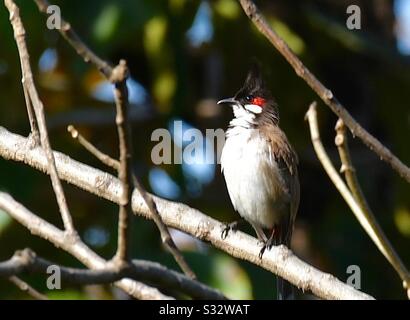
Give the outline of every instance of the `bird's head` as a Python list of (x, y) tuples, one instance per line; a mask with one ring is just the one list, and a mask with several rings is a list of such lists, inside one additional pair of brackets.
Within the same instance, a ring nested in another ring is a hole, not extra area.
[(269, 90), (266, 86), (261, 74), (259, 66), (257, 64), (253, 64), (241, 89), (236, 93), (234, 97), (220, 100), (217, 104), (223, 104), (230, 105), (233, 109), (235, 118), (240, 119), (252, 124), (256, 124), (261, 121), (266, 122), (264, 121), (270, 122), (276, 126), (279, 122), (279, 115), (277, 106)]

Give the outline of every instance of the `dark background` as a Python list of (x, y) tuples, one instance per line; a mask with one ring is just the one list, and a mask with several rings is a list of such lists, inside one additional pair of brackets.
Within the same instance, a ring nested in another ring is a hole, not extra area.
[[(195, 127), (204, 132), (208, 128), (227, 128), (232, 110), (215, 105), (218, 99), (230, 96), (240, 87), (253, 57), (261, 62), (266, 79), (280, 107), (281, 125), (300, 156), (301, 202), (292, 244), (295, 252), (305, 261), (346, 281), (348, 265), (360, 265), (362, 290), (378, 298), (405, 299), (400, 279), (363, 230), (323, 170), (313, 150), (304, 116), (311, 101), (318, 98), (250, 22), (235, 0), (201, 1), (177, 0), (161, 1), (139, 0), (66, 0), (57, 2), (64, 16), (97, 54), (114, 63), (123, 58), (127, 60), (131, 73), (130, 90), (135, 170), (148, 190), (164, 197), (186, 203), (222, 221), (233, 221), (237, 216), (230, 203), (219, 165), (154, 165), (150, 158), (152, 146), (151, 133), (157, 128), (169, 128), (174, 120), (184, 120), (184, 128)], [(341, 1), (318, 0), (314, 1), (261, 1), (257, 3), (272, 25), (308, 67), (339, 99), (362, 125), (377, 137), (405, 163), (410, 164), (409, 134), (410, 130), (410, 60), (403, 45), (397, 50), (398, 17), (410, 13), (402, 11), (406, 1)], [(90, 165), (109, 171), (71, 139), (65, 128), (72, 123), (100, 149), (113, 156), (118, 155), (111, 89), (93, 67), (86, 64), (57, 33), (46, 28), (46, 18), (39, 13), (33, 1), (17, 1), (27, 33), (27, 39), (35, 80), (46, 109), (52, 147)], [(349, 136), (353, 161), (365, 194), (382, 227), (406, 265), (410, 264), (410, 205), (408, 184), (359, 141)], [(222, 290), (230, 298), (270, 299), (274, 297), (275, 283), (273, 275), (248, 263), (240, 261), (180, 233), (174, 233), (175, 238), (200, 280)], [(21, 83), (19, 59), (5, 7), (0, 6), (0, 125), (17, 134), (28, 135), (29, 128)], [(65, 185), (69, 206), (80, 234), (89, 246), (109, 259), (116, 250), (117, 206), (71, 186)], [(44, 175), (25, 165), (0, 159), (0, 187), (41, 217), (61, 227), (58, 209), (49, 179)], [(16, 249), (29, 247), (45, 258), (68, 265), (81, 266), (78, 262), (46, 241), (33, 236), (23, 227), (0, 211), (0, 260), (8, 259)], [(163, 250), (158, 232), (152, 222), (137, 217), (134, 221), (133, 256), (158, 261), (177, 269), (171, 257)], [(86, 299), (109, 298), (118, 293), (108, 286), (75, 287), (63, 283), (63, 291), (46, 292), (44, 276), (25, 276), (26, 280), (52, 298)], [(336, 167), (340, 164), (334, 143), (336, 116), (320, 101), (318, 110), (322, 139)], [(346, 7), (354, 3), (361, 7), (363, 29), (350, 32), (346, 27)], [(9, 282), (0, 278), (0, 298), (28, 298)]]

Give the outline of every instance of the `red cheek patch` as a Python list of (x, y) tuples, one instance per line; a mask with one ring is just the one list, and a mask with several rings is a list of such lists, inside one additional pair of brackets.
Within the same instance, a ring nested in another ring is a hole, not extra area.
[(261, 107), (263, 107), (263, 104), (264, 106), (266, 100), (264, 98), (258, 97), (254, 97), (256, 98), (253, 98), (251, 103), (255, 105), (257, 105)]

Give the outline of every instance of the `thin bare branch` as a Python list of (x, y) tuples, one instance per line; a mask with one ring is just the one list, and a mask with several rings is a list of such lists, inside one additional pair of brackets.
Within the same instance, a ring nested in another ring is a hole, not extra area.
[(183, 256), (177, 247), (171, 236), (167, 227), (164, 223), (157, 209), (156, 205), (151, 196), (145, 191), (137, 180), (134, 175), (134, 186), (138, 191), (143, 199), (149, 211), (152, 218), (160, 232), (161, 237), (162, 241), (165, 246), (171, 253), (183, 272), (192, 279), (197, 279), (195, 274), (185, 260)]
[(37, 300), (49, 300), (47, 297), (35, 289), (27, 283), (18, 277), (16, 276), (12, 276), (7, 279), (11, 282), (21, 290), (27, 293), (28, 295)]
[[(49, 241), (59, 248), (65, 250), (80, 261), (90, 269), (105, 269), (107, 266), (107, 261), (100, 257), (87, 246), (77, 237), (68, 236), (65, 232), (59, 229), (31, 212), (6, 193), (0, 191), (0, 207), (12, 217), (29, 230), (33, 234)], [(163, 294), (158, 290), (140, 282), (129, 279), (123, 279), (114, 283), (132, 296), (138, 299), (173, 299)]]
[(84, 138), (72, 124), (67, 127), (67, 131), (71, 134), (72, 138), (77, 140), (85, 149), (93, 155), (104, 164), (107, 166), (112, 168), (118, 171), (120, 166), (120, 165), (119, 161), (115, 159), (104, 153), (97, 148), (85, 138)]
[[(368, 215), (364, 212), (334, 167), (325, 150), (320, 139), (320, 137), (317, 120), (316, 102), (313, 102), (310, 106), (308, 111), (306, 114), (307, 121), (308, 119), (312, 143), (318, 158), (329, 177), (348, 205), (363, 228), (381, 252), (386, 256), (386, 253), (383, 240), (388, 240), (385, 238), (376, 233), (381, 230), (379, 226), (376, 226), (374, 219), (368, 219)], [(406, 281), (405, 285), (407, 285)]]
[(374, 243), (378, 243), (382, 246), (378, 248), (394, 268), (403, 282), (403, 286), (408, 293), (410, 293), (410, 275), (407, 269), (386, 236), (379, 224), (366, 199), (359, 183), (353, 163), (351, 159), (348, 143), (346, 128), (342, 119), (339, 119), (335, 127), (336, 133), (335, 143), (338, 149), (342, 165), (340, 171), (340, 172), (344, 174), (348, 186), (353, 196), (361, 208), (365, 219), (367, 219), (374, 232), (375, 236), (379, 239)]
[[(33, 108), (27, 88), (25, 83), (25, 79), (23, 77), (22, 82), (22, 83), (25, 100), (31, 130), (30, 134), (33, 140), (33, 143), (36, 145), (40, 144), (40, 136), (37, 125), (35, 116), (35, 112)], [(21, 60), (21, 64), (22, 66), (22, 62)]]
[[(76, 32), (72, 29), (70, 24), (61, 17), (61, 27), (59, 31), (66, 40), (76, 51), (84, 60), (85, 62), (90, 63), (96, 66), (100, 72), (104, 74), (108, 78), (110, 77), (113, 71), (113, 67), (105, 61), (99, 57), (89, 48), (86, 45), (79, 37)], [(36, 3), (40, 11), (46, 15), (47, 15), (47, 9), (50, 5), (47, 0), (34, 0)]]
[[(234, 257), (248, 261), (282, 277), (305, 291), (310, 291), (317, 296), (326, 299), (373, 299), (368, 295), (358, 291), (327, 273), (322, 272), (299, 259), (290, 250), (283, 246), (274, 246), (270, 251), (266, 252), (263, 259), (258, 258), (260, 247), (256, 239), (239, 231), (230, 233), (225, 240), (221, 239), (221, 233), (226, 225), (184, 204), (170, 201), (151, 195), (163, 222), (168, 226), (180, 230), (197, 238), (211, 243), (214, 247), (226, 252)], [(111, 175), (76, 161), (61, 153), (55, 152), (56, 163), (62, 179), (74, 185), (98, 196), (119, 204), (122, 189), (122, 185), (118, 179)], [(23, 162), (34, 168), (44, 172), (47, 167), (47, 162), (43, 151), (39, 148), (30, 148), (28, 139), (9, 132), (4, 128), (0, 127), (0, 155), (5, 159)], [(134, 213), (149, 219), (153, 219), (152, 213), (146, 204), (140, 192), (136, 188), (133, 193), (132, 203)]]
[(25, 30), (19, 14), (19, 9), (12, 0), (5, 0), (4, 2), (10, 14), (10, 21), (14, 31), (14, 35), (16, 42), (20, 58), (23, 77), (23, 84), (27, 90), (28, 96), (34, 108), (34, 110), (40, 135), (41, 144), (45, 151), (48, 161), (48, 171), (56, 197), (65, 229), (69, 233), (73, 236), (75, 236), (76, 232), (74, 228), (71, 215), (69, 211), (63, 189), (57, 172), (53, 155), (50, 144), (47, 130), (43, 103), (41, 101), (38, 95), (34, 82), (29, 59), (29, 56), (25, 40)]
[(377, 139), (365, 130), (350, 114), (329, 89), (324, 86), (316, 77), (301, 61), (293, 52), (286, 43), (271, 27), (254, 3), (250, 0), (239, 0), (242, 7), (249, 18), (253, 22), (257, 28), (271, 43), (289, 63), (293, 68), (298, 76), (302, 78), (336, 115), (342, 119), (353, 135), (358, 137), (374, 152), (384, 161), (388, 163), (403, 178), (410, 183), (410, 168), (407, 166)]
[(176, 291), (187, 295), (195, 299), (227, 299), (222, 293), (195, 280), (192, 280), (184, 275), (169, 269), (158, 263), (142, 260), (134, 260), (125, 268), (121, 269), (109, 267), (100, 270), (80, 269), (63, 266), (40, 257), (30, 249), (25, 249), (15, 253), (12, 258), (4, 262), (0, 262), (0, 276), (8, 276), (26, 273), (36, 273), (47, 274), (47, 268), (51, 265), (58, 265), (62, 281), (83, 285), (90, 284), (105, 284), (115, 282), (124, 278), (128, 278), (153, 284), (158, 287)]
[[(126, 197), (131, 195), (131, 186), (130, 179), (131, 175), (130, 164), (130, 160), (132, 152), (131, 131), (129, 127), (127, 107), (128, 103), (128, 92), (126, 84), (126, 80), (128, 75), (128, 69), (124, 60), (123, 60), (114, 68), (108, 63), (99, 57), (87, 47), (73, 29), (70, 24), (62, 18), (61, 21), (62, 28), (59, 30), (62, 35), (85, 61), (94, 64), (115, 87), (114, 91), (116, 106), (116, 121), (120, 144), (120, 165), (118, 170), (120, 180), (125, 184), (124, 193), (120, 204), (118, 241), (119, 243), (116, 257), (123, 258), (126, 253), (126, 241), (128, 230), (128, 222), (130, 211), (127, 205), (131, 201)], [(183, 272), (193, 279), (196, 278), (195, 274), (189, 266), (175, 244), (167, 228), (162, 221), (153, 202), (135, 176), (132, 177), (134, 186), (138, 189), (143, 196), (146, 204), (152, 213), (153, 219), (157, 226), (160, 232), (162, 240), (165, 246), (171, 253)], [(49, 3), (45, 0), (35, 0), (40, 11), (46, 14)]]
[(131, 132), (128, 121), (128, 116), (127, 112), (128, 106), (128, 91), (126, 83), (129, 72), (125, 60), (121, 60), (119, 64), (113, 69), (109, 79), (114, 84), (114, 93), (116, 108), (116, 122), (119, 141), (120, 165), (118, 171), (118, 176), (123, 185), (123, 191), (120, 202), (118, 229), (118, 245), (116, 254), (114, 260), (119, 262), (119, 263), (130, 260), (129, 246), (131, 234), (130, 232), (132, 212), (131, 202), (132, 188), (132, 173), (131, 165), (132, 153)]
[[(133, 186), (138, 189), (144, 200), (152, 213), (153, 220), (159, 229), (162, 241), (165, 246), (171, 253), (183, 272), (188, 275), (191, 279), (195, 279), (195, 275), (185, 260), (175, 244), (170, 234), (168, 229), (162, 220), (151, 197), (146, 192), (140, 184), (134, 174), (132, 174)], [(116, 160), (105, 154), (98, 149), (81, 135), (73, 126), (69, 126), (68, 130), (71, 134), (73, 138), (78, 140), (81, 145), (103, 163), (117, 170), (119, 169), (120, 163)]]

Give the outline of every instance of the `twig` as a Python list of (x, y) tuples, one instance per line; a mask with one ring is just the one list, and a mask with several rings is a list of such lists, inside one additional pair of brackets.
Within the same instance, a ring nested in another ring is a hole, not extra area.
[(91, 143), (79, 133), (77, 129), (72, 125), (67, 126), (67, 131), (71, 134), (72, 138), (77, 140), (85, 149), (93, 155), (104, 164), (118, 171), (120, 166), (120, 165), (119, 161), (102, 152)]
[(184, 275), (169, 269), (157, 263), (143, 260), (133, 260), (128, 267), (123, 269), (109, 268), (98, 270), (80, 269), (62, 266), (38, 256), (31, 249), (25, 249), (15, 253), (12, 258), (4, 262), (0, 262), (0, 276), (8, 276), (20, 274), (25, 272), (47, 274), (47, 268), (51, 265), (58, 265), (62, 280), (71, 283), (83, 285), (90, 284), (101, 284), (112, 283), (124, 278), (128, 278), (140, 281), (149, 282), (159, 287), (177, 291), (187, 295), (195, 299), (227, 299), (222, 293), (195, 280), (192, 280)]
[[(26, 86), (24, 76), (22, 79), (22, 83), (27, 111), (31, 130), (30, 133), (31, 136), (35, 145), (39, 145), (40, 143), (40, 135), (38, 130), (35, 116), (35, 112), (32, 105)], [(22, 61), (21, 64), (22, 66)]]
[[(127, 89), (125, 81), (127, 76), (128, 71), (126, 67), (125, 61), (121, 61), (119, 65), (114, 68), (91, 51), (81, 40), (69, 24), (63, 19), (61, 19), (62, 29), (61, 27), (60, 32), (63, 36), (74, 48), (81, 57), (87, 62), (93, 63), (115, 86), (114, 92), (116, 101), (117, 111), (116, 121), (117, 125), (120, 142), (120, 164), (124, 163), (124, 166), (120, 166), (119, 173), (120, 178), (125, 184), (123, 199), (120, 204), (119, 225), (119, 242), (117, 256), (124, 256), (124, 243), (123, 239), (126, 239), (127, 227), (128, 227), (127, 218), (130, 212), (126, 206), (130, 201), (124, 201), (127, 195), (131, 196), (131, 190), (129, 180), (130, 171), (124, 169), (128, 164), (124, 162), (128, 157), (128, 152), (131, 152), (130, 136), (127, 118), (128, 114), (126, 108), (128, 102), (127, 97)], [(155, 206), (135, 177), (134, 178), (134, 186), (144, 195), (144, 198), (154, 217), (154, 221), (160, 231), (162, 240), (173, 256), (183, 271), (192, 279), (196, 278), (194, 273), (185, 260), (173, 241), (167, 229), (162, 222), (160, 217), (155, 208)], [(45, 0), (35, 0), (41, 12), (46, 13), (47, 6), (50, 4)]]
[[(67, 237), (66, 233), (31, 212), (22, 205), (16, 201), (9, 195), (0, 191), (0, 208), (2, 209), (24, 226), (33, 234), (49, 241), (59, 248), (65, 250), (84, 264), (91, 269), (102, 269), (107, 268), (108, 262), (99, 256), (82, 242), (79, 238)], [(132, 296), (138, 299), (173, 299), (163, 294), (156, 289), (146, 285), (140, 282), (128, 279), (123, 279), (114, 283)]]
[(346, 130), (343, 120), (339, 119), (335, 127), (336, 133), (335, 143), (338, 149), (340, 158), (342, 163), (342, 166), (340, 170), (344, 175), (348, 186), (353, 196), (361, 208), (363, 213), (368, 221), (373, 230), (375, 235), (378, 239), (378, 243), (383, 247), (378, 247), (378, 248), (398, 273), (403, 282), (403, 286), (410, 295), (410, 275), (408, 271), (386, 236), (379, 224), (367, 201), (361, 188), (352, 162), (348, 145)]
[(132, 212), (131, 201), (132, 191), (131, 168), (132, 148), (130, 128), (129, 127), (127, 111), (128, 107), (128, 91), (126, 81), (128, 74), (128, 69), (125, 60), (121, 60), (119, 64), (113, 69), (109, 79), (114, 85), (114, 92), (116, 108), (116, 122), (119, 141), (120, 161), (120, 165), (118, 171), (118, 176), (123, 185), (123, 191), (120, 202), (118, 229), (118, 242), (117, 251), (113, 261), (121, 263), (130, 260), (129, 246), (131, 234), (130, 232)]
[(167, 227), (164, 223), (158, 211), (155, 203), (153, 200), (152, 196), (147, 193), (136, 179), (134, 179), (134, 185), (143, 199), (150, 213), (150, 215), (160, 232), (161, 237), (162, 241), (165, 246), (171, 253), (183, 272), (192, 279), (197, 279), (195, 274), (185, 260), (183, 256), (177, 247), (171, 236)]
[[(368, 295), (358, 291), (329, 274), (320, 271), (296, 257), (290, 250), (283, 246), (273, 247), (270, 251), (266, 252), (263, 259), (258, 258), (260, 247), (256, 239), (239, 231), (230, 233), (226, 239), (222, 240), (220, 235), (226, 225), (184, 204), (170, 201), (150, 195), (155, 203), (162, 220), (167, 226), (180, 230), (201, 240), (209, 242), (215, 247), (237, 258), (242, 259), (261, 267), (287, 280), (305, 291), (310, 291), (317, 296), (326, 299), (373, 299)], [(119, 180), (111, 175), (76, 161), (61, 153), (55, 151), (55, 157), (61, 178), (70, 183), (102, 198), (118, 203), (122, 190), (122, 186)], [(30, 148), (28, 139), (9, 132), (4, 128), (0, 127), (0, 156), (6, 159), (23, 162), (43, 172), (47, 167), (46, 159), (41, 149), (37, 148)], [(152, 213), (146, 204), (139, 190), (134, 190), (132, 201), (134, 213), (149, 219), (153, 219)]]
[[(132, 174), (133, 186), (139, 191), (148, 207), (149, 207), (154, 221), (158, 229), (159, 229), (162, 241), (165, 246), (171, 253), (183, 272), (188, 275), (191, 279), (195, 279), (195, 275), (188, 265), (185, 261), (182, 255), (176, 246), (170, 234), (168, 229), (162, 220), (151, 197), (146, 192), (142, 187), (134, 174)], [(105, 154), (98, 149), (86, 139), (71, 125), (67, 128), (74, 139), (77, 139), (81, 145), (103, 163), (108, 166), (116, 170), (119, 169), (120, 164), (117, 160), (110, 157), (109, 155)]]
[(383, 237), (379, 237), (376, 231), (380, 231), (380, 227), (375, 225), (375, 220), (371, 219), (368, 219), (368, 215), (364, 212), (334, 167), (325, 150), (321, 142), (317, 121), (317, 117), (316, 102), (313, 102), (310, 106), (308, 111), (306, 114), (306, 118), (308, 121), (311, 135), (311, 139), (317, 156), (329, 177), (340, 193), (362, 226), (381, 252), (385, 255), (388, 260), (390, 261), (385, 250), (383, 240), (388, 240)]
[[(100, 58), (85, 45), (76, 33), (71, 27), (70, 23), (66, 22), (61, 16), (61, 27), (59, 31), (66, 40), (76, 51), (83, 58), (85, 62), (94, 64), (100, 72), (104, 74), (106, 78), (109, 78), (113, 71), (113, 67), (105, 61)], [(47, 9), (50, 5), (47, 0), (34, 0), (36, 3), (40, 11), (46, 15), (47, 15)]]
[(44, 149), (47, 156), (48, 164), (48, 170), (56, 197), (64, 225), (66, 231), (73, 236), (75, 236), (76, 232), (73, 226), (72, 218), (68, 208), (66, 200), (60, 180), (57, 171), (47, 132), (44, 110), (44, 106), (39, 97), (35, 86), (29, 60), (29, 56), (25, 40), (25, 31), (19, 13), (19, 9), (12, 0), (5, 0), (4, 2), (10, 14), (10, 21), (14, 31), (14, 35), (18, 49), (23, 77), (23, 84), (27, 90), (28, 96), (33, 105), (38, 127), (39, 129), (41, 144)]
[(46, 296), (36, 290), (27, 283), (16, 276), (12, 276), (8, 278), (8, 280), (18, 287), (21, 290), (25, 292), (29, 295), (35, 299), (40, 300), (49, 300)]
[(358, 137), (374, 152), (383, 160), (391, 165), (392, 168), (398, 172), (400, 176), (410, 183), (410, 169), (387, 148), (383, 144), (364, 129), (350, 114), (329, 89), (324, 86), (310, 71), (292, 51), (285, 42), (270, 26), (252, 0), (239, 0), (242, 7), (247, 15), (257, 28), (285, 58), (293, 68), (298, 76), (299, 76), (308, 84), (339, 118), (343, 120), (354, 136)]
[[(119, 65), (114, 68), (109, 64), (100, 58), (86, 46), (72, 28), (70, 24), (61, 17), (61, 29), (59, 30), (62, 35), (85, 61), (94, 64), (104, 75), (109, 80), (115, 85), (114, 95), (115, 95), (117, 113), (116, 118), (117, 128), (120, 141), (120, 168), (118, 169), (120, 180), (125, 184), (123, 198), (120, 203), (119, 226), (119, 242), (117, 256), (123, 257), (125, 253), (124, 240), (126, 236), (128, 225), (127, 220), (130, 212), (126, 204), (130, 203), (128, 196), (131, 196), (130, 169), (129, 157), (132, 152), (131, 148), (129, 124), (127, 119), (128, 115), (127, 111), (128, 97), (126, 82), (128, 71), (124, 60), (120, 61)], [(145, 202), (152, 214), (154, 220), (160, 232), (162, 240), (166, 247), (171, 253), (183, 272), (193, 279), (196, 278), (195, 274), (186, 262), (182, 254), (180, 253), (156, 209), (155, 204), (139, 182), (135, 176), (132, 177), (134, 185), (142, 195)], [(46, 14), (49, 3), (45, 0), (34, 0), (40, 11)]]

